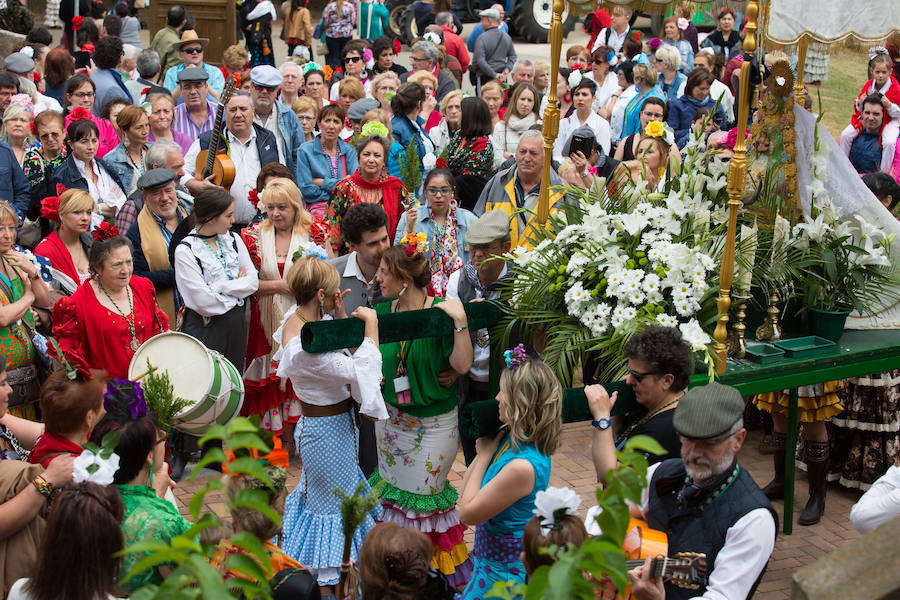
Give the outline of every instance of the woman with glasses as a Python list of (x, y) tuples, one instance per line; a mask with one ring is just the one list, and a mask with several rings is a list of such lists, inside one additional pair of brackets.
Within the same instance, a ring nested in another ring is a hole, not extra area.
[(72, 121), (80, 119), (90, 119), (96, 125), (98, 132), (98, 146), (96, 152), (96, 158), (102, 158), (117, 146), (120, 142), (114, 127), (110, 121), (93, 115), (96, 88), (94, 83), (88, 76), (77, 74), (69, 78), (66, 84), (65, 97), (65, 124), (67, 128)]
[(303, 129), (304, 137), (304, 142), (312, 141), (316, 135), (316, 121), (320, 107), (315, 100), (307, 96), (301, 96), (294, 100), (291, 107), (300, 122)]
[(680, 71), (681, 61), (680, 55), (676, 47), (668, 45), (663, 45), (655, 53), (654, 63), (656, 70), (659, 74), (658, 79), (658, 85), (666, 95), (668, 103), (674, 102), (678, 98), (678, 94), (682, 87), (687, 82), (687, 77)]
[(401, 180), (386, 173), (387, 158), (391, 148), (392, 140), (387, 129), (383, 128), (384, 134), (366, 135), (357, 143), (358, 169), (335, 185), (325, 213), (329, 226), (328, 240), (337, 256), (342, 255), (349, 251), (341, 232), (341, 220), (351, 206), (362, 203), (379, 204), (384, 208), (388, 218), (388, 233), (393, 239), (402, 211), (402, 201), (406, 193)]
[(35, 134), (40, 144), (27, 151), (24, 158), (23, 169), (30, 182), (32, 191), (32, 201), (29, 211), (28, 218), (35, 219), (39, 216), (40, 203), (43, 198), (50, 196), (57, 195), (50, 180), (53, 170), (63, 162), (66, 156), (66, 151), (63, 143), (64, 135), (64, 118), (62, 114), (52, 111), (44, 111), (36, 116), (34, 122)]
[(377, 75), (372, 79), (371, 90), (373, 98), (379, 101), (381, 109), (385, 111), (388, 115), (392, 115), (390, 105), (390, 101), (393, 96), (398, 90), (401, 83), (398, 75), (392, 71), (387, 71)]
[(469, 227), (477, 218), (472, 212), (458, 206), (455, 183), (452, 173), (446, 169), (438, 168), (430, 171), (425, 179), (424, 186), (425, 205), (421, 206), (416, 204), (409, 207), (401, 217), (394, 239), (394, 244), (398, 245), (407, 233), (426, 233), (429, 245), (426, 255), (430, 265), (431, 274), (431, 288), (435, 296), (445, 298), (448, 282), (451, 274), (469, 262), (469, 254), (466, 245), (466, 238)]
[(609, 62), (610, 58), (615, 55), (613, 49), (608, 46), (602, 46), (593, 51), (592, 55), (591, 70), (585, 74), (586, 78), (592, 80), (596, 83), (597, 87), (593, 106), (595, 110), (606, 105), (606, 104), (618, 88), (618, 76), (611, 70)]
[[(640, 114), (640, 127), (642, 132), (646, 127), (651, 121), (666, 122), (667, 114), (667, 107), (665, 101), (659, 98), (651, 97), (645, 101)], [(635, 133), (623, 139), (617, 144), (614, 158), (619, 161), (631, 161), (638, 157), (638, 146), (641, 140), (641, 134)], [(669, 150), (676, 155), (678, 154), (676, 147)], [(671, 137), (668, 133), (666, 137)], [(672, 142), (671, 138), (667, 141)]]
[(365, 94), (369, 95), (371, 88), (370, 75), (366, 67), (366, 62), (363, 55), (367, 51), (371, 52), (366, 41), (357, 39), (347, 43), (342, 52), (342, 65), (340, 69), (336, 70), (332, 77), (329, 97), (331, 101), (340, 101), (340, 91), (339, 84), (344, 78), (353, 77), (359, 80), (363, 85)]
[(592, 457), (599, 482), (603, 483), (607, 472), (617, 467), (616, 451), (622, 449), (631, 436), (646, 435), (657, 441), (666, 452), (660, 455), (646, 454), (649, 464), (680, 457), (681, 444), (672, 421), (678, 402), (687, 388), (692, 371), (692, 354), (690, 346), (683, 338), (679, 330), (673, 327), (650, 326), (630, 337), (623, 350), (628, 365), (625, 383), (633, 389), (638, 409), (613, 419), (611, 415), (619, 392), (610, 395), (601, 384), (586, 385), (585, 390), (593, 421)]

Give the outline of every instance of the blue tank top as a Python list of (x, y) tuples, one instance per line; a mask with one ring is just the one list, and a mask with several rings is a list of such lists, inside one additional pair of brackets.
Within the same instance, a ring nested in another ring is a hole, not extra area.
[(520, 499), (487, 522), (491, 530), (498, 533), (511, 534), (521, 537), (523, 533), (525, 523), (533, 516), (534, 505), (536, 493), (546, 489), (549, 483), (551, 468), (551, 458), (543, 454), (532, 444), (524, 444), (514, 448), (509, 445), (509, 436), (502, 439), (482, 481), (482, 487), (492, 480), (510, 462), (515, 459), (525, 459), (533, 466), (535, 477), (534, 486), (530, 493)]

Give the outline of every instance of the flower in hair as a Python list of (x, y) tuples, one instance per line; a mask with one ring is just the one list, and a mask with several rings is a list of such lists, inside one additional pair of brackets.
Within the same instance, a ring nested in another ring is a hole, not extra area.
[(568, 515), (576, 516), (582, 499), (574, 490), (567, 488), (548, 487), (546, 490), (537, 492), (535, 499), (535, 505), (534, 514), (540, 518), (541, 534), (545, 536), (552, 530), (561, 528), (563, 519)]
[(435, 166), (438, 168), (446, 169), (447, 168), (447, 163), (446, 158), (442, 156), (437, 158)]
[(90, 482), (105, 486), (109, 485), (113, 482), (114, 476), (119, 467), (120, 457), (114, 452), (108, 453), (104, 458), (105, 450), (96, 451), (86, 448), (74, 459), (72, 467), (72, 478), (75, 483)]
[(687, 29), (689, 25), (689, 21), (685, 18), (683, 17), (679, 17), (676, 22), (678, 29), (682, 30), (683, 31)]
[(254, 187), (248, 193), (247, 201), (254, 207), (258, 207), (260, 200), (258, 192)]
[(70, 121), (85, 120), (91, 120), (92, 116), (90, 112), (85, 108), (81, 106), (78, 106), (71, 109), (68, 115)]
[(571, 89), (575, 87), (582, 81), (583, 75), (581, 71), (578, 67), (580, 65), (576, 65), (568, 76), (567, 81)]
[(31, 121), (29, 125), (29, 127), (31, 134), (35, 136), (37, 135), (36, 126), (35, 122)]
[(92, 231), (92, 238), (99, 241), (107, 240), (119, 236), (119, 231), (117, 227), (107, 221), (102, 221), (99, 226)]
[(869, 49), (868, 53), (869, 61), (874, 60), (877, 56), (881, 55), (890, 56), (888, 50), (883, 46), (876, 46)]
[(71, 23), (73, 31), (78, 31), (84, 22), (84, 18), (80, 15), (75, 15), (72, 19)]
[(136, 420), (148, 414), (148, 409), (142, 388), (139, 382), (121, 378), (113, 378), (107, 381), (107, 390), (103, 397), (104, 403), (104, 407), (107, 412), (112, 412), (118, 407), (122, 407), (126, 408), (131, 419)]
[(441, 40), (439, 35), (434, 32), (430, 31), (425, 33), (422, 37), (422, 39), (430, 42), (437, 46), (441, 45)]
[(302, 70), (304, 75), (311, 71), (322, 71), (322, 67), (318, 63), (314, 62), (307, 62), (302, 66)]
[(81, 50), (93, 54), (95, 50), (95, 45), (91, 42), (87, 42), (81, 46)]
[(41, 207), (40, 216), (50, 221), (55, 222), (59, 220), (59, 212), (60, 198), (57, 196), (50, 196), (44, 198), (41, 202)]
[(368, 122), (362, 126), (361, 132), (362, 136), (378, 136), (385, 139), (390, 139), (390, 133), (387, 127), (382, 122), (373, 120)]
[(31, 113), (35, 112), (34, 111), (34, 105), (31, 98), (28, 94), (23, 93), (19, 93), (12, 96), (10, 100), (10, 104), (16, 104), (21, 106), (27, 110)]
[(402, 45), (399, 39), (395, 38), (392, 43), (392, 48), (394, 52), (394, 54), (398, 54), (400, 53), (402, 49)]
[(412, 257), (418, 254), (424, 253), (427, 249), (427, 236), (423, 231), (418, 233), (408, 233), (402, 238), (400, 243), (408, 257)]
[(305, 256), (309, 256), (323, 260), (327, 260), (328, 258), (327, 252), (322, 248), (312, 242), (308, 242), (296, 250), (292, 256), (292, 260), (296, 261)]
[(364, 64), (365, 62), (366, 69), (372, 69), (375, 65), (374, 56), (371, 49), (367, 48), (363, 50), (362, 57)]
[(34, 57), (34, 49), (31, 45), (27, 45), (18, 50), (18, 53), (22, 54), (28, 57), (33, 59)]
[(525, 348), (523, 344), (519, 344), (511, 349), (504, 351), (504, 358), (505, 364), (508, 369), (514, 369), (516, 368), (528, 360), (528, 357)]
[(665, 128), (662, 122), (658, 121), (651, 121), (644, 127), (644, 134), (649, 137), (663, 137), (665, 134)]

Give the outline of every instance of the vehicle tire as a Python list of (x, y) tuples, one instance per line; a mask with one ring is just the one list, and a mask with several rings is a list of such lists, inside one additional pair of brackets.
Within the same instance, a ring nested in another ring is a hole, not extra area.
[[(531, 43), (547, 43), (550, 23), (552, 16), (552, 0), (522, 0), (516, 4), (512, 14), (511, 24), (518, 36)], [(569, 16), (567, 12), (563, 14), (564, 28), (564, 36), (573, 30), (578, 19), (574, 16)]]
[(400, 38), (400, 33), (401, 31), (399, 23), (400, 16), (409, 4), (408, 0), (388, 0), (385, 4), (389, 11), (389, 28), (385, 33), (388, 37), (395, 38)]
[(409, 45), (417, 36), (416, 31), (416, 27), (413, 8), (412, 4), (406, 6), (404, 10), (400, 13), (398, 18), (399, 34), (399, 38), (403, 44)]

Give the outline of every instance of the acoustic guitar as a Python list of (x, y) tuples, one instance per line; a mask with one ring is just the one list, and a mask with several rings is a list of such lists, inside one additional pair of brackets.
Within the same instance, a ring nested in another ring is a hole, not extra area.
[[(708, 568), (705, 554), (682, 552), (668, 557), (668, 542), (666, 533), (650, 528), (643, 520), (632, 518), (625, 538), (624, 549), (628, 555), (627, 566), (629, 570), (633, 569), (644, 564), (647, 557), (651, 557), (651, 578), (656, 579), (661, 578), (679, 587), (690, 589), (697, 589), (706, 583)], [(608, 581), (598, 598), (605, 600), (617, 600), (631, 598), (630, 588), (626, 589), (625, 595), (618, 594), (615, 586)]]
[(213, 175), (212, 183), (229, 190), (235, 178), (235, 165), (227, 154), (227, 149), (221, 146), (221, 137), (224, 124), (224, 114), (225, 106), (234, 92), (236, 85), (236, 78), (232, 74), (227, 80), (218, 104), (215, 121), (208, 149), (200, 152), (197, 157), (195, 165), (195, 175), (198, 180), (203, 180)]

